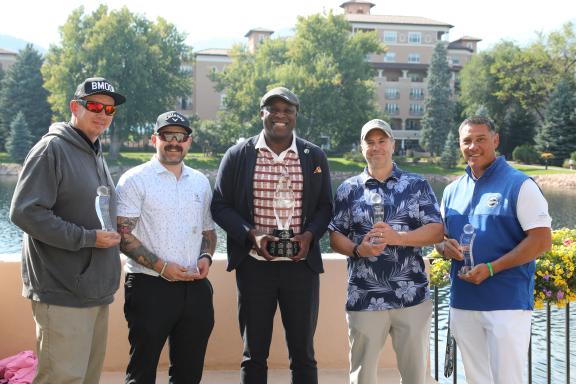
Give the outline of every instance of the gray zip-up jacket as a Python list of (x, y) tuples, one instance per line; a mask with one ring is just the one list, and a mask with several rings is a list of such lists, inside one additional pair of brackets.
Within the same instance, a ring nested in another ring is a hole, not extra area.
[(95, 209), (96, 189), (103, 185), (108, 187), (111, 195), (110, 212), (112, 223), (116, 223), (116, 204), (114, 184), (111, 178), (101, 150), (96, 154), (85, 140), (67, 123), (54, 123), (48, 133), (32, 148), (25, 161), (12, 199), (10, 220), (24, 231), (22, 251), (22, 267), (23, 295), (30, 299), (50, 304), (74, 307), (88, 307), (111, 303), (119, 284), (121, 267), (118, 246), (105, 249), (95, 248), (96, 230), (101, 228)]

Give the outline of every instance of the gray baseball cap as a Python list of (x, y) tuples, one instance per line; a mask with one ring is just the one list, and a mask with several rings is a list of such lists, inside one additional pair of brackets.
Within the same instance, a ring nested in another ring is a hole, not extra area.
[(274, 98), (279, 98), (294, 106), (299, 110), (299, 100), (297, 96), (293, 92), (288, 89), (284, 87), (276, 87), (267, 92), (261, 99), (260, 104), (260, 108), (261, 108), (269, 104), (270, 101)]
[(374, 129), (378, 129), (385, 133), (389, 137), (394, 140), (394, 137), (390, 125), (386, 122), (380, 119), (373, 119), (364, 124), (361, 130), (361, 141), (363, 141), (369, 132)]

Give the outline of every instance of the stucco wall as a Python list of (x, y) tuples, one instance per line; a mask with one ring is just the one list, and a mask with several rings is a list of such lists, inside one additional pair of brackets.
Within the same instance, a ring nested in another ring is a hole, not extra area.
[[(319, 322), (315, 339), (317, 360), (320, 368), (340, 368), (344, 369), (348, 367), (348, 350), (347, 327), (344, 309), (344, 300), (346, 289), (346, 262), (342, 257), (334, 255), (325, 255), (324, 261), (326, 272), (321, 275), (321, 282)], [(205, 364), (207, 370), (233, 370), (239, 367), (242, 349), (238, 328), (235, 278), (234, 273), (225, 272), (226, 261), (220, 255), (214, 262), (209, 277), (214, 287), (214, 297), (216, 324), (209, 343)], [(14, 354), (22, 350), (35, 348), (35, 331), (29, 301), (21, 297), (20, 263), (16, 261), (0, 261), (0, 302), (2, 306), (0, 318), (0, 359)], [(129, 348), (126, 322), (123, 315), (123, 288), (118, 291), (110, 312), (110, 323), (105, 367), (105, 371), (122, 371), (126, 368)], [(288, 364), (282, 325), (278, 310), (275, 322), (275, 328), (269, 362), (270, 368), (287, 368)], [(385, 368), (395, 367), (396, 363), (389, 341), (381, 357), (380, 367)], [(164, 350), (160, 367), (167, 367), (167, 355)]]

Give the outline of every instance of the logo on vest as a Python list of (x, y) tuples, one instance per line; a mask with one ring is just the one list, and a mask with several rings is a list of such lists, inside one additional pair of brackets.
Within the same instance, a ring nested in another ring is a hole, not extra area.
[(492, 196), (487, 199), (487, 206), (490, 208), (492, 208), (499, 204), (499, 200), (497, 196)]
[(110, 83), (103, 81), (94, 81), (90, 83), (90, 91), (102, 91), (115, 92), (114, 88)]

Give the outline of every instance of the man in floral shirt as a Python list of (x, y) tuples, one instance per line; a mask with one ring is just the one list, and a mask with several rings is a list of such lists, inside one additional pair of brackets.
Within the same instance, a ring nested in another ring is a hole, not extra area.
[(420, 176), (402, 171), (392, 161), (395, 143), (389, 123), (377, 119), (366, 122), (361, 131), (361, 148), (368, 167), (360, 174), (344, 181), (336, 192), (334, 217), (329, 225), (331, 246), (335, 251), (348, 256), (348, 294), (346, 306), (351, 350), (350, 355), (350, 384), (376, 384), (379, 355), (389, 334), (391, 335), (398, 362), (398, 367), (404, 384), (422, 384), (426, 382), (428, 343), (432, 306), (420, 247), (441, 241), (443, 237), (443, 227), (437, 200), (428, 182)]

